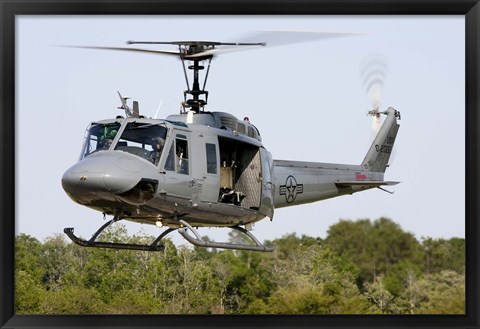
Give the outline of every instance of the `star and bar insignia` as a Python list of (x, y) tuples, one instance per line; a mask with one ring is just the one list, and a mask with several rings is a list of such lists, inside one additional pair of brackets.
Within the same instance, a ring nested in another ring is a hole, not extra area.
[(279, 190), (279, 194), (281, 195), (285, 195), (286, 202), (288, 203), (292, 203), (296, 198), (298, 194), (302, 194), (303, 192), (303, 184), (298, 184), (294, 176), (290, 175), (286, 178), (286, 180), (285, 185), (281, 185)]

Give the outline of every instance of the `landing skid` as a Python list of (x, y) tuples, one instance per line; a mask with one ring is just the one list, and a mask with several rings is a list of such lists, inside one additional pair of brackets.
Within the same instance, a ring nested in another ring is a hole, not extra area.
[(108, 248), (113, 249), (139, 250), (144, 251), (162, 251), (166, 248), (163, 244), (159, 244), (162, 238), (171, 232), (175, 230), (175, 229), (170, 228), (163, 232), (149, 245), (143, 245), (122, 243), (118, 243), (95, 241), (99, 234), (109, 226), (114, 223), (121, 219), (115, 216), (114, 218), (103, 225), (97, 230), (89, 240), (83, 240), (79, 238), (73, 233), (75, 229), (71, 228), (64, 228), (64, 233), (75, 243), (81, 246), (86, 247)]
[[(179, 220), (179, 223), (184, 226), (177, 231), (186, 239), (186, 240), (194, 245), (201, 247), (210, 248), (221, 248), (226, 249), (245, 250), (254, 251), (271, 252), (275, 250), (275, 246), (265, 246), (260, 243), (253, 234), (246, 230), (238, 226), (232, 227), (231, 228), (240, 232), (244, 234), (250, 238), (256, 245), (243, 244), (235, 243), (211, 242), (202, 240), (201, 237), (195, 229), (189, 224), (183, 220)], [(195, 238), (188, 234), (189, 229), (195, 236)]]
[[(270, 252), (275, 250), (275, 246), (265, 246), (260, 243), (253, 234), (245, 229), (238, 226), (231, 227), (231, 228), (240, 232), (247, 236), (254, 244), (254, 245), (243, 243), (230, 243), (210, 241), (204, 241), (196, 230), (188, 223), (181, 219), (176, 219), (180, 225), (180, 228), (169, 228), (163, 232), (149, 245), (144, 245), (96, 241), (97, 237), (110, 225), (122, 219), (116, 216), (114, 218), (103, 225), (97, 230), (89, 240), (85, 240), (78, 238), (74, 233), (74, 228), (65, 228), (64, 233), (75, 243), (81, 246), (88, 247), (134, 250), (147, 251), (163, 251), (166, 247), (159, 242), (168, 234), (178, 229), (179, 234), (192, 244), (199, 247), (210, 248), (216, 248), (253, 251)], [(191, 231), (195, 237), (191, 236), (187, 231)]]

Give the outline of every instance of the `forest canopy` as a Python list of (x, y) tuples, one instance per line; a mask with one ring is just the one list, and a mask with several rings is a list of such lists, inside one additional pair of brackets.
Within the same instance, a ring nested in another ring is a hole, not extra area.
[[(16, 236), (15, 295), (15, 313), (20, 314), (465, 314), (465, 242), (463, 238), (437, 239), (423, 237), (419, 240), (388, 218), (374, 220), (342, 220), (330, 227), (325, 238), (291, 234), (272, 241), (265, 241), (266, 245), (276, 245), (274, 253), (195, 248), (174, 245), (169, 238), (165, 240), (165, 251), (157, 252), (84, 248), (67, 241), (63, 235), (54, 235), (42, 241), (25, 234)], [(118, 223), (101, 234), (103, 241), (124, 241), (128, 239), (130, 243), (147, 243), (155, 238), (142, 232), (129, 238), (125, 227)], [(231, 234), (229, 239), (234, 240), (239, 236)]]

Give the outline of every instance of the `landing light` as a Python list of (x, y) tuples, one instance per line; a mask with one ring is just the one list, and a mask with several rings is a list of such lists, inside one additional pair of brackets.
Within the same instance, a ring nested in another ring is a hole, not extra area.
[(160, 228), (164, 227), (163, 226), (163, 222), (159, 220), (160, 221), (156, 221), (155, 225)]

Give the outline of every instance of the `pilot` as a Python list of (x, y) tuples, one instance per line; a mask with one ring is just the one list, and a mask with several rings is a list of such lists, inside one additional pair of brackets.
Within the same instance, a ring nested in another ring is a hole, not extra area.
[(152, 162), (156, 165), (158, 165), (164, 146), (166, 140), (160, 137), (157, 137), (153, 139), (152, 144), (153, 150), (150, 155), (150, 158)]
[(108, 150), (110, 147), (113, 141), (111, 138), (106, 138), (102, 140), (98, 143), (97, 151), (98, 150)]

